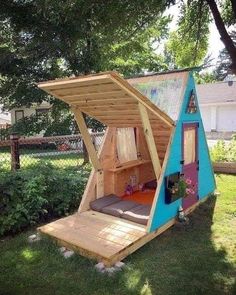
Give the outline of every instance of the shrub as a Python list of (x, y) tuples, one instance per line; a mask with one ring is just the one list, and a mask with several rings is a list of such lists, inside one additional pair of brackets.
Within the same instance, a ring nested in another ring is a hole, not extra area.
[(87, 180), (89, 169), (85, 167), (79, 170), (64, 170), (53, 167), (51, 164), (40, 163), (35, 165), (29, 169), (25, 170), (20, 170), (16, 172), (0, 172), (0, 235), (17, 232), (27, 227), (54, 217), (58, 217), (69, 214), (78, 208), (85, 185)]
[(236, 160), (236, 135), (233, 135), (232, 140), (227, 144), (223, 141), (218, 141), (216, 145), (215, 146), (211, 148), (210, 152), (212, 161), (215, 162), (235, 162)]

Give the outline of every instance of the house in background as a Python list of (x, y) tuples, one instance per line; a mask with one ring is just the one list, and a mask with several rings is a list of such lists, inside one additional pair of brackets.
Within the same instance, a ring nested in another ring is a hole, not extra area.
[(229, 81), (225, 82), (221, 82), (204, 84), (197, 85), (197, 92), (205, 131), (208, 133), (209, 137), (222, 138), (220, 137), (227, 139), (227, 136), (229, 139), (231, 135), (236, 132), (236, 81)]
[(2, 110), (2, 106), (0, 104), (0, 128), (4, 128), (9, 125), (11, 124), (11, 114), (8, 112)]
[(29, 108), (25, 107), (21, 107), (12, 109), (11, 112), (11, 123), (12, 125), (16, 123), (18, 121), (25, 117), (28, 117), (32, 115), (39, 115), (44, 113), (48, 113), (50, 110), (51, 106), (48, 102), (44, 102), (40, 104), (34, 104), (30, 107)]

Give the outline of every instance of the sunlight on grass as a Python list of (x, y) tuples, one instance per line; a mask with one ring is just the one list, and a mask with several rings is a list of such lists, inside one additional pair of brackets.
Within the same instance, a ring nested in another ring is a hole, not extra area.
[(141, 278), (141, 274), (140, 270), (132, 270), (130, 273), (130, 271), (127, 273), (126, 286), (129, 290), (134, 290), (136, 289), (138, 284), (139, 284)]
[(24, 258), (29, 261), (31, 261), (36, 258), (38, 253), (35, 251), (30, 250), (32, 249), (27, 248), (23, 250), (22, 250), (21, 254), (23, 257)]
[(149, 282), (147, 279), (141, 290), (140, 295), (153, 295), (153, 294), (150, 287)]

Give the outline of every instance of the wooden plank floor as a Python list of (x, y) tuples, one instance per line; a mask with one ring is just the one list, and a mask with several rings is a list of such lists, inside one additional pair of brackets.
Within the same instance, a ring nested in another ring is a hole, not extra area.
[[(68, 217), (61, 219), (38, 228), (39, 231), (56, 239), (59, 243), (77, 251), (82, 255), (94, 258), (99, 261), (103, 261), (106, 265), (110, 265), (119, 260), (120, 257), (124, 257), (136, 250), (134, 246), (136, 242), (138, 242), (147, 235), (145, 226), (141, 225), (119, 218), (93, 211), (92, 210), (81, 213), (77, 213)], [(126, 250), (132, 247), (130, 251)], [(123, 254), (124, 250), (127, 255)]]

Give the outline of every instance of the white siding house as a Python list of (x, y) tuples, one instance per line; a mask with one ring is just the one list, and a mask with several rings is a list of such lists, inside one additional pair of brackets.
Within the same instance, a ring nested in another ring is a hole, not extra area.
[(206, 132), (236, 132), (236, 81), (230, 81), (228, 82), (221, 82), (197, 85), (197, 93), (203, 121), (204, 127)]
[(2, 126), (11, 124), (11, 114), (8, 112), (6, 112), (2, 110), (2, 106), (0, 104), (0, 125)]
[(34, 114), (46, 112), (48, 112), (51, 106), (48, 102), (44, 102), (41, 104), (33, 104), (30, 108), (24, 107), (15, 108), (11, 110), (11, 124), (13, 124), (19, 120), (25, 117), (28, 117)]

